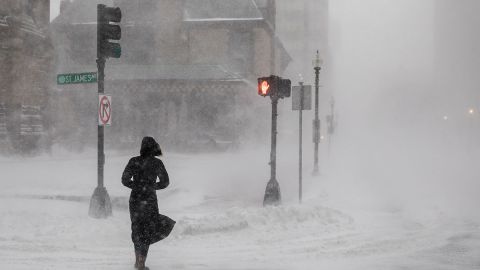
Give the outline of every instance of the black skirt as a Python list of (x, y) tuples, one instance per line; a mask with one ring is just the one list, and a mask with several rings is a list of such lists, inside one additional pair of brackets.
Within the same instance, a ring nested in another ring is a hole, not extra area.
[(159, 214), (156, 196), (150, 200), (140, 200), (135, 196), (131, 196), (130, 201), (130, 214), (132, 225), (132, 240), (135, 245), (150, 245), (166, 238), (171, 232), (176, 222), (169, 217)]
[(151, 223), (150, 244), (152, 244), (164, 239), (169, 236), (169, 235), (173, 229), (176, 222), (167, 216), (159, 214), (158, 213)]

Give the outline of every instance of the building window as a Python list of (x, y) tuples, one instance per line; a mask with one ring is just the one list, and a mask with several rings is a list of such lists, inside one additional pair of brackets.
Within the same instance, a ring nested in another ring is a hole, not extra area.
[(34, 11), (34, 1), (32, 0), (28, 0), (25, 5), (25, 13), (31, 17), (33, 18), (34, 16), (33, 9)]
[(229, 64), (233, 70), (240, 73), (245, 74), (252, 71), (253, 66), (253, 54), (254, 56), (253, 47), (253, 33), (249, 31), (232, 30), (230, 34), (229, 45)]

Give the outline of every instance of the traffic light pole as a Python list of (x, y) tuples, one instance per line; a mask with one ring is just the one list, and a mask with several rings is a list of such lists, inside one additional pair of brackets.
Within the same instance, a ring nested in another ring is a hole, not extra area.
[(278, 114), (277, 110), (278, 104), (278, 98), (272, 97), (272, 117), (271, 138), (271, 155), (270, 159), (271, 167), (271, 180), (277, 181), (276, 180), (276, 154), (277, 134), (277, 118)]
[[(105, 163), (104, 144), (104, 126), (99, 124), (98, 129), (98, 152), (97, 157), (98, 155), (97, 178), (97, 188), (104, 188), (104, 167)], [(105, 64), (106, 60), (102, 58), (97, 59), (98, 71), (98, 95), (104, 94), (104, 76), (105, 78), (104, 72)]]
[(320, 68), (321, 67), (317, 66), (314, 68), (315, 72), (315, 109), (314, 130), (314, 166), (313, 175), (318, 175), (319, 173), (319, 159), (318, 155), (319, 155), (320, 130), (319, 109), (319, 78)]
[[(94, 218), (105, 218), (112, 215), (112, 208), (110, 198), (104, 184), (104, 167), (105, 163), (104, 144), (104, 126), (99, 124), (98, 127), (98, 142), (97, 149), (98, 147), (97, 166), (97, 186), (93, 194), (90, 202), (89, 215)], [(97, 5), (97, 54), (98, 80), (98, 95), (104, 94), (105, 65), (107, 56), (105, 56), (102, 50), (103, 31), (101, 30), (105, 23), (109, 23), (104, 20), (106, 7), (103, 5)], [(119, 12), (119, 9), (109, 9), (114, 11)], [(98, 112), (96, 117), (99, 117)]]
[(271, 152), (270, 156), (271, 176), (266, 188), (265, 192), (263, 206), (271, 205), (279, 205), (281, 202), (281, 195), (279, 183), (276, 179), (276, 155), (277, 133), (277, 118), (278, 114), (277, 110), (279, 98), (277, 94), (271, 95), (272, 111), (272, 117), (271, 140)]
[[(112, 208), (110, 198), (106, 189), (104, 185), (104, 167), (105, 163), (104, 144), (104, 126), (100, 125), (98, 127), (98, 142), (97, 149), (98, 147), (97, 160), (97, 186), (93, 194), (90, 202), (89, 215), (94, 218), (105, 218), (112, 215)], [(98, 73), (98, 91), (99, 95), (104, 93), (104, 77), (105, 59), (100, 58), (97, 59)]]

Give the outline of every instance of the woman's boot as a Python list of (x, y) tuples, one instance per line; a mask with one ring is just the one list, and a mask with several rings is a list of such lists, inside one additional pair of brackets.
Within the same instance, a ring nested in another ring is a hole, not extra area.
[(140, 255), (139, 258), (139, 264), (138, 269), (141, 270), (149, 270), (149, 268), (145, 266), (146, 256)]
[(136, 251), (135, 253), (135, 261), (134, 268), (137, 269), (139, 268), (139, 256), (140, 256)]

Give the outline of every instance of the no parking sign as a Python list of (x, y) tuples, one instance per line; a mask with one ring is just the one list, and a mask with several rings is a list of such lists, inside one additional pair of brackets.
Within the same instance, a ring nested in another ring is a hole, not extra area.
[(99, 125), (100, 126), (110, 126), (111, 124), (111, 115), (112, 111), (111, 100), (111, 96), (107, 95), (99, 95), (98, 115)]

